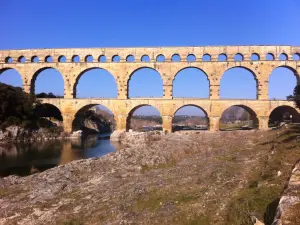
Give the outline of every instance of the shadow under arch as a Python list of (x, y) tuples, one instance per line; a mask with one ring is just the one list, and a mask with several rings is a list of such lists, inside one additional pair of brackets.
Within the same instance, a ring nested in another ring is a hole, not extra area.
[[(131, 72), (127, 79), (127, 98), (136, 98), (133, 96), (131, 96), (130, 91), (131, 87), (132, 89), (130, 82), (132, 82), (132, 77), (138, 74), (135, 74), (143, 70), (147, 70), (155, 73), (155, 75), (159, 75), (160, 81), (160, 88), (154, 91), (161, 92), (160, 96), (155, 96), (156, 97), (163, 97), (163, 80), (162, 76), (159, 71), (154, 68), (146, 66), (141, 67), (137, 68)], [(150, 96), (143, 96), (141, 97), (149, 98), (153, 97), (153, 96), (149, 97)], [(150, 83), (147, 83), (147, 87), (149, 84)]]
[(255, 129), (259, 127), (259, 121), (257, 115), (255, 111), (249, 107), (244, 105), (232, 105), (225, 109), (221, 115), (219, 123), (219, 130), (223, 131), (230, 130), (248, 130)]
[[(253, 78), (254, 78), (255, 84), (256, 85), (255, 88), (256, 88), (255, 90), (256, 94), (255, 92), (256, 98), (254, 99), (258, 99), (258, 93), (259, 95), (258, 86), (259, 85), (257, 76), (255, 72), (251, 69), (247, 67), (243, 66), (234, 66), (236, 65), (229, 67), (225, 70), (220, 79), (220, 98), (223, 98), (221, 97), (222, 93), (222, 90), (224, 90), (224, 84), (222, 86), (222, 79), (224, 83), (224, 77), (228, 71), (232, 71), (236, 69), (243, 69), (251, 74), (252, 74)], [(239, 99), (237, 98), (227, 98), (230, 99)]]
[(280, 125), (281, 122), (292, 123), (300, 123), (300, 115), (295, 108), (292, 107), (287, 105), (283, 105), (275, 108), (270, 112), (269, 117), (269, 121), (268, 126), (270, 127), (274, 127)]
[[(21, 85), (16, 84), (16, 86), (9, 83), (3, 82), (1, 83), (3, 83), (17, 87), (21, 87), (22, 89), (24, 81), (23, 80), (22, 76), (17, 69), (9, 67), (4, 67), (6, 68), (1, 68), (0, 71), (0, 78), (3, 74), (4, 73), (11, 70), (13, 73), (18, 75), (18, 76), (14, 78), (19, 80), (17, 82)], [(12, 78), (11, 75), (10, 78)]]
[[(112, 110), (106, 106), (102, 104), (98, 104), (97, 103), (93, 104), (89, 104), (82, 107), (77, 111), (72, 122), (72, 131), (83, 130), (83, 132), (90, 133), (105, 133), (110, 132), (114, 130), (116, 124), (114, 114)], [(95, 128), (99, 131), (98, 132), (92, 131), (88, 128), (86, 130), (85, 127), (83, 123), (86, 118), (91, 118), (92, 122), (94, 120), (95, 124), (96, 123), (100, 125)], [(99, 109), (95, 108), (96, 106), (100, 106)], [(99, 115), (95, 117), (94, 116), (94, 115)], [(93, 113), (88, 113), (91, 112)]]
[(113, 77), (114, 81), (114, 83), (116, 90), (116, 97), (114, 98), (117, 98), (118, 94), (118, 87), (116, 79), (116, 77), (109, 71), (108, 70), (101, 67), (93, 67), (85, 69), (84, 70), (80, 72), (80, 73), (76, 78), (75, 82), (73, 86), (73, 98), (76, 98), (77, 96), (77, 88), (80, 78), (84, 76), (84, 74), (88, 72), (93, 70), (97, 70), (104, 71), (112, 77)]
[[(174, 132), (180, 130), (208, 130), (210, 126), (210, 122), (209, 119), (208, 114), (203, 108), (198, 105), (192, 104), (185, 104), (187, 105), (180, 106), (174, 113), (172, 121), (172, 132)], [(187, 120), (187, 118), (183, 115), (181, 116), (176, 115), (179, 111), (187, 107), (192, 107), (196, 108), (202, 112), (204, 116), (198, 115), (188, 119), (191, 119), (190, 124), (185, 124), (183, 125), (179, 124), (183, 121)]]
[(35, 85), (37, 77), (44, 71), (53, 69), (54, 71), (59, 73), (60, 74), (63, 81), (63, 95), (64, 93), (64, 86), (65, 82), (63, 74), (56, 68), (54, 67), (44, 67), (39, 69), (33, 74), (35, 75), (33, 75), (31, 80), (30, 93), (33, 95), (35, 95)]
[(130, 131), (128, 130), (132, 129), (132, 125), (131, 123), (133, 118), (132, 118), (134, 113), (139, 109), (145, 107), (150, 107), (154, 109), (155, 109), (155, 111), (159, 113), (159, 117), (151, 115), (150, 114), (147, 119), (147, 116), (145, 116), (144, 120), (151, 121), (151, 120), (161, 125), (161, 126), (151, 128), (151, 127), (148, 129), (153, 130), (162, 130), (162, 119), (161, 112), (155, 107), (149, 104), (143, 104), (136, 106), (130, 110), (131, 111), (127, 114), (126, 123), (126, 131)]
[[(183, 72), (190, 69), (195, 69), (197, 72), (198, 73), (201, 73), (199, 74), (200, 76), (200, 80), (202, 76), (202, 72), (204, 74), (208, 82), (207, 89), (208, 87), (207, 92), (207, 97), (204, 98), (209, 98), (210, 92), (210, 80), (206, 72), (207, 71), (205, 71), (201, 68), (194, 66), (186, 66), (182, 68), (178, 71), (176, 73), (173, 78), (172, 83), (172, 94), (174, 98), (174, 89), (176, 93), (176, 85), (177, 87), (176, 83), (174, 83), (176, 80), (176, 76), (178, 79), (178, 75), (180, 76), (182, 72)], [(192, 97), (196, 97), (194, 96), (189, 96)], [(188, 98), (190, 97), (186, 97), (184, 98)], [(198, 77), (198, 75), (197, 73), (197, 77)], [(191, 82), (193, 82), (192, 80)]]
[(38, 116), (43, 117), (52, 117), (60, 121), (63, 121), (63, 119), (61, 111), (58, 107), (50, 103), (40, 103), (42, 104), (37, 104), (35, 108), (35, 114), (36, 112)]

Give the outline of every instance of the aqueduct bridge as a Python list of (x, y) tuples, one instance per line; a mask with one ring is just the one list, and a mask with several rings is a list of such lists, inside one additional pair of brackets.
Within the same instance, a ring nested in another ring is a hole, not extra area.
[[(294, 54), (300, 54), (300, 47), (286, 46), (223, 46), (209, 47), (167, 47), (145, 48), (87, 48), (65, 49), (41, 49), (19, 50), (0, 50), (0, 73), (7, 69), (15, 69), (21, 74), (24, 92), (34, 93), (34, 83), (38, 73), (47, 68), (55, 68), (63, 75), (64, 85), (64, 98), (41, 99), (42, 102), (56, 106), (62, 113), (64, 130), (70, 132), (72, 128), (72, 122), (77, 112), (84, 107), (101, 104), (111, 110), (115, 116), (117, 130), (123, 130), (127, 129), (128, 118), (133, 110), (144, 105), (151, 105), (158, 109), (162, 117), (163, 129), (172, 132), (172, 119), (176, 111), (183, 106), (190, 105), (198, 106), (205, 111), (209, 120), (209, 129), (214, 131), (219, 129), (219, 121), (222, 114), (228, 107), (235, 105), (241, 106), (249, 110), (257, 118), (259, 130), (268, 128), (268, 121), (270, 113), (279, 106), (293, 106), (293, 102), (272, 100), (268, 100), (268, 80), (271, 73), (276, 67), (286, 67), (293, 71), (298, 81), (300, 72), (300, 61), (292, 59)], [(76, 99), (76, 87), (79, 77), (85, 72), (94, 68), (101, 68), (106, 70), (114, 76), (118, 87), (118, 97), (109, 99), (100, 98)], [(219, 99), (220, 81), (225, 71), (236, 67), (241, 67), (251, 71), (257, 83), (257, 99), (252, 100), (240, 99)], [(188, 98), (173, 98), (172, 93), (173, 81), (177, 73), (187, 67), (199, 68), (206, 74), (209, 81), (210, 91), (210, 99)], [(128, 83), (133, 73), (142, 68), (151, 68), (159, 72), (163, 81), (163, 89), (164, 93), (162, 98), (128, 98)], [(224, 61), (219, 60), (220, 55), (225, 57)], [(236, 55), (240, 56), (240, 61), (235, 60)], [(134, 58), (129, 63), (128, 57)], [(142, 60), (146, 56), (148, 60)], [(178, 60), (172, 60), (176, 56)], [(75, 58), (79, 59), (75, 63)]]

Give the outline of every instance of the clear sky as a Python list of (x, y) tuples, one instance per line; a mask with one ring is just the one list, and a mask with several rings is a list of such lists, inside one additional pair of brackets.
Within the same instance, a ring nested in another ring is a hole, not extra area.
[[(0, 5), (1, 9), (0, 18), (1, 24), (0, 49), (53, 48), (94, 47), (176, 46), (236, 45), (300, 45), (300, 30), (296, 28), (300, 21), (300, 0), (209, 0), (184, 1), (180, 0), (124, 1), (119, 0), (109, 1), (98, 0), (90, 1), (52, 1), (33, 0), (27, 1), (1, 0)], [(256, 98), (256, 84), (252, 75), (248, 72), (241, 69), (226, 71), (221, 82), (220, 98)], [(85, 73), (79, 81), (77, 88), (78, 97), (116, 97), (116, 88), (113, 78), (104, 70), (96, 70)], [(188, 69), (177, 76), (174, 82), (174, 97), (199, 97), (208, 98), (208, 82), (203, 72), (195, 69)], [(155, 71), (140, 70), (131, 77), (129, 97), (146, 96), (162, 96), (161, 78)], [(270, 78), (270, 98), (284, 98), (291, 93), (296, 81), (290, 70), (280, 68), (275, 70)], [(63, 82), (58, 72), (53, 70), (46, 70), (38, 76), (36, 83), (36, 92), (52, 92), (59, 95), (63, 94)], [(15, 71), (7, 71), (0, 75), (0, 82), (21, 85), (17, 75)], [(55, 79), (55, 86), (48, 85)], [(185, 111), (195, 113), (191, 108)]]

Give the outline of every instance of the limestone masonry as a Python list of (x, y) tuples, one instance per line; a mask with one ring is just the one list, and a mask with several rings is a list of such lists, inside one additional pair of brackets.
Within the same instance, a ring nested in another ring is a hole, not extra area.
[[(0, 50), (0, 73), (10, 68), (17, 70), (22, 78), (24, 91), (34, 93), (34, 85), (37, 75), (43, 70), (49, 68), (55, 68), (63, 75), (64, 83), (64, 99), (41, 99), (43, 103), (53, 104), (62, 112), (64, 128), (69, 133), (72, 129), (72, 122), (77, 112), (83, 107), (101, 104), (111, 110), (114, 114), (118, 130), (127, 130), (128, 119), (135, 109), (143, 105), (151, 105), (157, 108), (161, 114), (163, 122), (163, 129), (172, 132), (172, 118), (178, 109), (186, 105), (193, 105), (201, 107), (206, 113), (209, 119), (209, 130), (219, 130), (219, 120), (223, 112), (229, 107), (235, 105), (243, 106), (252, 112), (257, 118), (260, 130), (268, 128), (268, 119), (271, 112), (279, 106), (293, 106), (293, 102), (272, 100), (268, 100), (268, 79), (273, 70), (278, 67), (286, 67), (293, 71), (298, 81), (300, 72), (300, 61), (293, 60), (293, 54), (300, 54), (300, 47), (286, 46), (209, 46), (205, 47), (167, 47), (145, 48), (87, 48), (65, 49), (40, 49), (18, 50)], [(114, 99), (98, 99), (94, 98), (86, 99), (76, 99), (76, 85), (81, 75), (88, 70), (94, 68), (102, 68), (113, 74), (118, 86), (118, 97)], [(252, 72), (257, 82), (257, 100), (250, 100), (238, 99), (232, 100), (219, 98), (220, 81), (224, 72), (235, 67), (242, 67)], [(173, 80), (178, 72), (187, 67), (198, 68), (205, 72), (210, 84), (210, 99), (173, 98), (172, 93)], [(162, 98), (128, 98), (128, 82), (135, 71), (142, 68), (152, 68), (159, 72), (163, 81), (164, 94)], [(235, 54), (242, 56), (243, 61), (234, 61)], [(223, 54), (227, 57), (226, 61), (218, 61), (218, 57)], [(191, 62), (187, 60), (189, 55), (195, 56), (195, 61)], [(128, 56), (134, 56), (135, 62), (126, 61)], [(147, 63), (141, 60), (146, 54), (150, 59)], [(175, 62), (171, 57), (175, 55), (181, 59)], [(76, 55), (80, 58), (79, 62), (73, 62)], [(280, 60), (281, 53), (285, 56), (286, 60)], [(259, 60), (251, 60), (252, 55), (256, 56)], [(265, 60), (268, 53), (272, 60)], [(209, 61), (202, 60), (204, 54)], [(92, 55), (93, 61), (87, 61)], [(66, 61), (62, 62), (63, 57)]]

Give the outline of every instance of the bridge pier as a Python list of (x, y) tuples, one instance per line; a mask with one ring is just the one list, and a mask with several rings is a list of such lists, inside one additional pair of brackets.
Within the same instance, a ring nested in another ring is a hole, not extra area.
[(212, 117), (209, 117), (209, 131), (218, 131), (219, 129), (219, 125), (220, 117), (216, 116)]
[(259, 118), (258, 116), (259, 124), (259, 130), (266, 130), (268, 129), (268, 125), (269, 117), (267, 116), (260, 116)]
[(168, 115), (166, 115), (164, 116), (163, 114), (162, 119), (162, 123), (163, 131), (168, 132), (166, 133), (171, 133), (172, 131), (172, 123), (173, 117)]
[(127, 116), (125, 115), (116, 115), (115, 118), (116, 126), (116, 130), (119, 131), (126, 131), (127, 129)]

